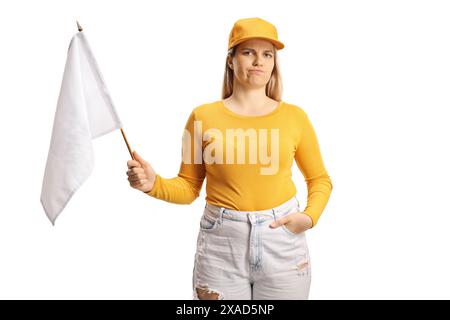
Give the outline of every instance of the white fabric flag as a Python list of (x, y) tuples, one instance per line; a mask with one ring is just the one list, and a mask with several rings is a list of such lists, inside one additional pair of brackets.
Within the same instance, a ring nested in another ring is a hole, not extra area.
[(76, 191), (86, 180), (92, 172), (94, 165), (94, 156), (92, 144), (92, 139), (96, 138), (122, 127), (121, 123), (88, 42), (83, 32), (78, 32), (73, 37), (70, 43), (54, 120), (51, 141), (43, 181), (41, 195), (41, 202), (47, 216), (54, 225), (56, 219)]

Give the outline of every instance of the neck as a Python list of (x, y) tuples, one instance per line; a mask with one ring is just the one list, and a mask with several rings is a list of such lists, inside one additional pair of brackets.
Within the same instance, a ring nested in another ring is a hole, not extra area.
[(233, 94), (226, 99), (234, 104), (240, 106), (241, 111), (248, 111), (257, 110), (265, 107), (270, 103), (272, 103), (272, 99), (267, 96), (265, 92), (265, 88), (249, 89), (241, 90), (243, 89), (239, 87), (233, 90)]

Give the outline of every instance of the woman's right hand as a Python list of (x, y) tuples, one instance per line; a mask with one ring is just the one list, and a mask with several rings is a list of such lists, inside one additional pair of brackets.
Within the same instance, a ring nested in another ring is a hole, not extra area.
[(153, 187), (154, 183), (156, 179), (156, 174), (152, 167), (148, 162), (138, 155), (136, 151), (133, 151), (133, 156), (135, 160), (128, 160), (127, 165), (129, 169), (127, 172), (129, 182), (131, 187), (146, 193), (151, 191)]

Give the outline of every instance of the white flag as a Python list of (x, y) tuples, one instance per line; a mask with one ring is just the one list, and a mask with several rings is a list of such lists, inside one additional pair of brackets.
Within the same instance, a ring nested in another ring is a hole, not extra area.
[(73, 195), (89, 176), (93, 170), (94, 162), (94, 156), (92, 144), (92, 139), (96, 138), (122, 127), (121, 123), (88, 42), (83, 32), (79, 32), (73, 36), (70, 43), (54, 120), (51, 141), (42, 185), (41, 202), (47, 216), (54, 225), (56, 219)]

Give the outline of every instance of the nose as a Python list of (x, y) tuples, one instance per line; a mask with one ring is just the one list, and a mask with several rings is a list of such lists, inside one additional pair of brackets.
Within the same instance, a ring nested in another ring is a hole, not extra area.
[(256, 65), (262, 66), (261, 62), (262, 58), (262, 57), (259, 56), (261, 55), (256, 54), (255, 57), (253, 64), (253, 65), (257, 66)]

